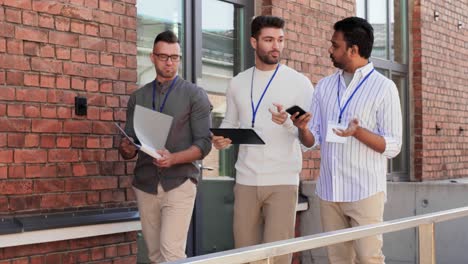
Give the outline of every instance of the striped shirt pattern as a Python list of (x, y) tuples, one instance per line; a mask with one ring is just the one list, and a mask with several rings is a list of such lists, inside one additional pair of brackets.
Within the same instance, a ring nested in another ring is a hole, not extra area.
[(347, 124), (354, 118), (358, 118), (360, 126), (383, 137), (386, 143), (385, 153), (379, 153), (373, 150), (353, 137), (348, 137), (346, 144), (326, 142), (326, 133), (329, 120), (338, 123), (340, 110), (338, 104), (338, 88), (341, 108), (345, 105), (349, 98), (363, 78), (374, 69), (373, 64), (369, 64), (357, 70), (347, 89), (343, 77), (342, 70), (321, 80), (317, 85), (311, 106), (312, 119), (309, 124), (309, 128), (316, 139), (315, 145), (321, 144), (321, 157), (320, 176), (317, 183), (316, 192), (319, 197), (324, 200), (338, 202), (351, 202), (361, 200), (380, 192), (386, 192), (387, 159), (395, 157), (400, 152), (402, 137), (402, 124), (401, 107), (397, 88), (393, 82), (375, 70), (362, 85), (352, 98), (343, 113), (341, 124)]

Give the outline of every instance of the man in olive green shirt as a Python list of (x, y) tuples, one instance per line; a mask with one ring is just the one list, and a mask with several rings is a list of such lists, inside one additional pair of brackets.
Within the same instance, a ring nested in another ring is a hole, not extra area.
[(148, 249), (148, 256), (152, 263), (158, 263), (177, 260), (186, 257), (185, 252), (186, 240), (196, 194), (196, 186), (200, 173), (197, 161), (204, 158), (211, 149), (210, 133), (209, 129), (211, 124), (210, 113), (211, 106), (206, 93), (202, 88), (184, 80), (177, 74), (180, 58), (180, 47), (176, 35), (170, 31), (165, 31), (156, 37), (150, 57), (155, 66), (157, 76), (155, 80), (145, 85), (133, 93), (130, 97), (127, 108), (127, 120), (125, 128), (126, 133), (138, 144), (133, 125), (133, 117), (136, 104), (172, 116), (173, 121), (164, 150), (157, 150), (162, 158), (156, 159), (140, 151), (126, 138), (122, 139), (119, 150), (124, 159), (130, 159), (138, 155), (134, 173), (133, 186), (137, 199), (143, 233)]

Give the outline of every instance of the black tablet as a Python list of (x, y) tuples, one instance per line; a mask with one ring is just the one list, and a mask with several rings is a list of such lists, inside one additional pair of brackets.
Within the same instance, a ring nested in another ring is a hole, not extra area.
[(265, 144), (265, 143), (257, 133), (252, 129), (248, 129), (228, 128), (210, 128), (211, 132), (216, 136), (222, 136), (226, 138), (228, 138), (232, 140), (232, 144)]

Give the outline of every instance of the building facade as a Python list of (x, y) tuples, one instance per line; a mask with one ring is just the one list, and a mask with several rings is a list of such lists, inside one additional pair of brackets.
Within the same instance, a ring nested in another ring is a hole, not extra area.
[[(401, 154), (389, 162), (388, 181), (424, 181), (468, 177), (468, 31), (467, 1), (367, 0), (222, 0), (58, 0), (0, 0), (0, 217), (5, 223), (16, 217), (42, 217), (49, 214), (118, 209), (135, 208), (135, 198), (130, 185), (135, 161), (122, 161), (117, 150), (119, 138), (113, 122), (124, 123), (128, 96), (141, 85), (153, 79), (155, 74), (149, 58), (153, 40), (157, 33), (167, 29), (175, 30), (181, 41), (183, 57), (179, 74), (186, 79), (197, 83), (208, 91), (213, 107), (213, 126), (219, 123), (225, 110), (225, 91), (230, 78), (253, 64), (253, 54), (249, 44), (249, 24), (251, 16), (260, 14), (281, 16), (286, 20), (286, 44), (282, 62), (304, 74), (315, 84), (321, 78), (335, 71), (327, 53), (334, 23), (341, 18), (356, 15), (368, 19), (374, 27), (376, 39), (371, 60), (378, 70), (394, 80), (399, 90), (404, 116), (404, 140)], [(136, 231), (37, 244), (4, 247), (0, 243), (0, 263), (135, 263), (137, 254)], [(233, 177), (236, 148), (225, 151), (213, 151), (203, 164), (214, 169), (203, 171), (205, 177), (228, 176)], [(302, 180), (314, 180), (318, 175), (320, 156), (318, 151), (311, 151), (304, 154)], [(76, 98), (86, 98), (86, 114), (76, 113)]]

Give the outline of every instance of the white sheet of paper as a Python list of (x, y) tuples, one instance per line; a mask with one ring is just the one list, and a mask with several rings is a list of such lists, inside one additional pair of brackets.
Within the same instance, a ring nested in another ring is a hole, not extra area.
[(330, 121), (329, 123), (328, 121), (327, 133), (326, 138), (326, 142), (333, 143), (341, 143), (343, 144), (347, 142), (347, 137), (342, 137), (337, 135), (333, 130), (334, 128), (337, 129), (346, 129), (347, 127)]
[(135, 133), (137, 137), (141, 144), (140, 150), (157, 159), (161, 157), (156, 151), (164, 149), (167, 139), (172, 123), (173, 117), (138, 105), (136, 105), (134, 115), (134, 122), (133, 122)]
[(161, 157), (161, 156), (158, 152), (157, 154), (157, 150), (151, 147), (152, 146), (142, 145), (139, 149), (149, 155), (156, 159), (162, 158)]

